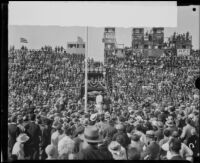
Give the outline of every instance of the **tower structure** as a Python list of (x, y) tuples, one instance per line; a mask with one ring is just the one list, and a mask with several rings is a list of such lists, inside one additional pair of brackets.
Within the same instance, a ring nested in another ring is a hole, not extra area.
[(137, 49), (138, 50), (142, 50), (143, 49), (144, 37), (144, 28), (133, 28), (132, 33), (132, 47), (133, 51)]
[(164, 28), (162, 27), (156, 27), (152, 28), (152, 33), (153, 31), (152, 37), (153, 45), (153, 49), (162, 49), (163, 48), (164, 40)]
[(106, 27), (104, 30), (103, 42), (104, 44), (104, 64), (106, 65), (108, 61), (108, 59), (114, 55), (116, 47), (116, 41), (115, 32), (115, 28), (111, 27)]

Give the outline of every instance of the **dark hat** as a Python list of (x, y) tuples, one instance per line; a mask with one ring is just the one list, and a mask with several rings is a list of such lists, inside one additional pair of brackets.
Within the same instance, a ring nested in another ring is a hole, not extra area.
[(91, 143), (99, 143), (103, 141), (103, 139), (99, 136), (99, 132), (97, 128), (94, 126), (89, 126), (85, 128), (84, 133), (84, 138), (86, 142)]
[(147, 148), (145, 153), (148, 155), (152, 156), (150, 157), (152, 158), (149, 158), (153, 160), (157, 158), (160, 150), (160, 148), (158, 144), (154, 142), (152, 142)]
[(14, 115), (11, 117), (11, 122), (16, 122), (17, 121), (17, 117), (18, 116)]
[(16, 122), (17, 121), (17, 117), (18, 116), (14, 115), (11, 117), (11, 122)]

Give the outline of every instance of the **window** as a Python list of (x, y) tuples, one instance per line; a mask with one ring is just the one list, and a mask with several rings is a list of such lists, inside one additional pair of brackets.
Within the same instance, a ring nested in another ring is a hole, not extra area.
[(137, 44), (134, 46), (136, 50), (137, 48), (138, 50), (138, 44)]
[(140, 33), (140, 30), (139, 29), (135, 29), (135, 33)]
[(186, 49), (186, 45), (182, 45), (182, 48), (185, 49)]
[(144, 49), (148, 49), (148, 45), (145, 44), (144, 47)]

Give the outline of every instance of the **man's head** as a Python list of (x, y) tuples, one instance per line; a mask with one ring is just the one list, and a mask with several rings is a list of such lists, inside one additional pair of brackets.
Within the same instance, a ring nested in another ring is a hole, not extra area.
[(169, 143), (169, 148), (170, 152), (172, 152), (178, 154), (181, 149), (181, 141), (176, 138), (172, 138), (170, 142)]
[(140, 160), (140, 152), (136, 149), (138, 148), (131, 148), (129, 149), (128, 149), (127, 153), (128, 157), (127, 155), (128, 159), (129, 160)]
[(146, 136), (148, 144), (149, 143), (155, 140), (155, 134), (153, 130), (148, 130), (150, 131), (146, 131)]
[(192, 128), (191, 131), (191, 135), (196, 135), (197, 133), (196, 129), (194, 128)]
[(29, 118), (31, 121), (35, 121), (36, 117), (35, 114), (31, 114), (30, 113)]

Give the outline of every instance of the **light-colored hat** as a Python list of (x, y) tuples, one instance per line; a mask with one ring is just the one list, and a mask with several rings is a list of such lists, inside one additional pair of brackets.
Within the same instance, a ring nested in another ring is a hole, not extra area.
[(18, 142), (25, 142), (29, 140), (29, 137), (24, 133), (23, 133), (19, 135), (16, 140)]
[(110, 114), (111, 113), (107, 112), (105, 114), (105, 119), (106, 119), (110, 118)]
[(90, 117), (90, 121), (96, 121), (97, 119), (97, 114), (92, 114)]
[(85, 128), (84, 133), (84, 140), (89, 143), (99, 143), (103, 141), (104, 140), (100, 137), (98, 129), (94, 126), (89, 126)]
[(116, 154), (118, 152), (119, 153), (121, 149), (121, 145), (116, 141), (113, 141), (109, 144), (108, 148), (111, 153), (115, 152)]
[(117, 126), (116, 124), (116, 129), (119, 130), (124, 130), (124, 125), (120, 124), (118, 124)]
[(56, 153), (56, 151), (55, 147), (51, 144), (49, 145), (45, 148), (45, 150), (46, 154), (52, 156)]

